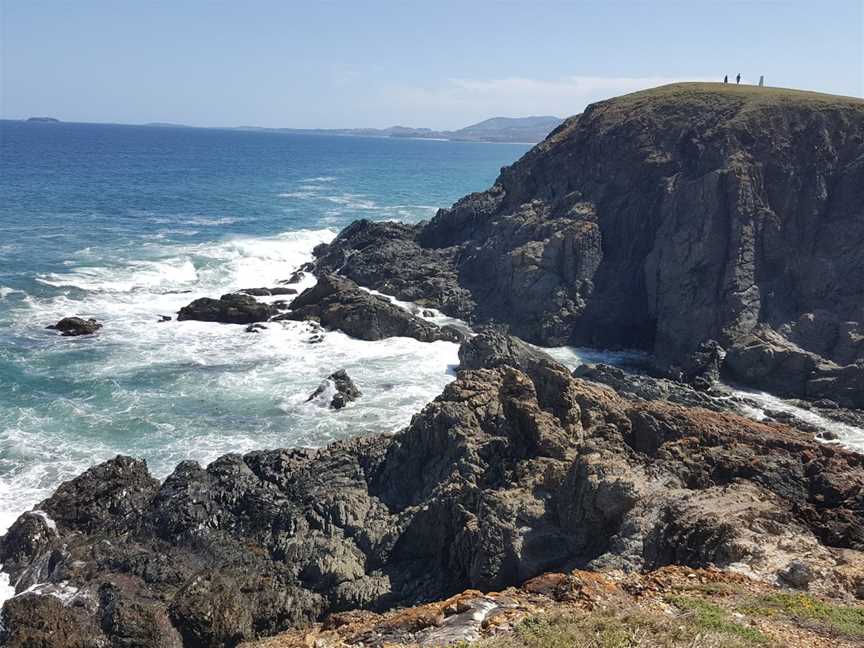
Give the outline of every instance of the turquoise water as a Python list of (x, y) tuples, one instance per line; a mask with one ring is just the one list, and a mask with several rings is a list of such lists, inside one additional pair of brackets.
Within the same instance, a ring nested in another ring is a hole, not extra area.
[[(156, 322), (198, 296), (216, 296), (236, 288), (274, 285), (310, 257), (311, 248), (356, 218), (422, 220), (467, 193), (488, 187), (502, 167), (526, 152), (528, 146), (290, 135), (233, 131), (105, 125), (24, 123), (0, 121), (0, 532), (17, 515), (89, 465), (119, 453), (145, 457), (155, 475), (164, 476), (178, 461), (189, 458), (207, 462), (222, 453), (268, 447), (321, 444), (350, 435), (399, 429), (452, 378), (457, 346), (442, 342), (424, 344), (406, 338), (364, 343), (330, 332), (322, 344), (309, 344), (306, 326), (291, 322), (275, 324), (259, 335), (245, 333), (242, 327), (191, 322)], [(356, 404), (337, 414), (306, 398), (326, 375), (345, 367), (365, 394)], [(106, 326), (96, 337), (65, 339), (43, 328), (66, 314), (96, 317)]]

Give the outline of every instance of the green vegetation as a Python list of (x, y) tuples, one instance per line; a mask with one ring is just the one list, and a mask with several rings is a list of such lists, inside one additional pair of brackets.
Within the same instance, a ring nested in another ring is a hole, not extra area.
[(831, 604), (800, 593), (777, 593), (751, 599), (737, 608), (743, 613), (756, 616), (771, 617), (783, 616), (789, 617), (802, 624), (819, 624), (833, 631), (853, 637), (864, 637), (864, 607), (858, 607)]
[(531, 617), (521, 622), (512, 634), (484, 640), (475, 644), (471, 644), (471, 648), (690, 648), (743, 648), (756, 645), (768, 645), (768, 640), (757, 630), (732, 622), (721, 608), (697, 599), (677, 596), (673, 602), (684, 613), (679, 617), (670, 617), (662, 613), (650, 615), (643, 611), (598, 610), (588, 613), (579, 611), (569, 615)]
[(648, 99), (672, 98), (686, 100), (700, 100), (706, 98), (706, 94), (740, 99), (748, 103), (773, 103), (787, 101), (793, 101), (797, 103), (836, 105), (849, 104), (864, 108), (864, 100), (856, 97), (849, 97), (788, 88), (770, 87), (762, 87), (746, 84), (742, 85), (705, 82), (686, 82), (665, 85), (621, 96), (615, 101), (638, 101)]
[(713, 632), (723, 635), (737, 636), (751, 644), (763, 644), (768, 642), (767, 638), (757, 629), (736, 623), (730, 619), (728, 612), (719, 606), (702, 599), (685, 596), (673, 596), (667, 600), (683, 611), (692, 613), (691, 624), (700, 630), (706, 632)]

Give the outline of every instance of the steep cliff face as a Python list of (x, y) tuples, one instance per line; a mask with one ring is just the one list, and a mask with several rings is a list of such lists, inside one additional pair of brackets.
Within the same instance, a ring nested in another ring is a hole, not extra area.
[[(517, 334), (537, 343), (637, 347), (652, 350), (661, 368), (687, 367), (690, 355), (706, 340), (716, 340), (726, 348), (749, 344), (750, 353), (733, 353), (729, 367), (737, 378), (790, 394), (819, 397), (835, 393), (849, 405), (864, 406), (862, 369), (853, 365), (864, 358), (864, 101), (803, 92), (712, 84), (677, 84), (601, 102), (570, 119), (511, 167), (504, 169), (492, 189), (465, 197), (421, 228), (405, 230), (419, 255), (448, 259), (423, 276), (428, 285), (437, 277), (439, 290), (426, 293), (431, 303), (459, 312), (440, 297), (442, 284), (468, 292), (458, 303), (475, 321), (503, 321)], [(369, 258), (361, 253), (346, 264), (344, 251), (355, 251), (350, 234), (339, 238), (323, 258), (342, 265), (349, 276)], [(398, 285), (404, 262), (378, 278), (381, 289)], [(793, 358), (778, 379), (775, 358), (780, 353)], [(393, 237), (376, 254), (393, 246)]]

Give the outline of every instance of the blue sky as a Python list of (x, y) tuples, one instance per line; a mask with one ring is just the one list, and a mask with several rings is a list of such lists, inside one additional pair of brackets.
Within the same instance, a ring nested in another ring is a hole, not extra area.
[(740, 72), (751, 83), (764, 73), (768, 84), (859, 96), (864, 95), (864, 0), (614, 1), (599, 2), (426, 0), (422, 2), (348, 1), (93, 1), (0, 0), (0, 115), (6, 119), (48, 114), (65, 120), (134, 123), (165, 121), (207, 126), (248, 125), (295, 127), (387, 126), (397, 124), (453, 129), (494, 115), (576, 114), (590, 101), (674, 80), (717, 79)]

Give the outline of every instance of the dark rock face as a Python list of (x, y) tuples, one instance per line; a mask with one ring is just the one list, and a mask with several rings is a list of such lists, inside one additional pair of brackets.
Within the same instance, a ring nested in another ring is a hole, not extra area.
[[(814, 399), (841, 393), (844, 406), (864, 406), (860, 363), (864, 358), (864, 298), (864, 108), (860, 100), (771, 89), (732, 88), (714, 84), (677, 84), (593, 104), (581, 115), (570, 119), (501, 175), (488, 191), (467, 196), (423, 226), (356, 223), (318, 252), (320, 268), (339, 271), (364, 285), (414, 301), (421, 301), (472, 322), (496, 322), (508, 325), (512, 332), (536, 344), (642, 348), (654, 352), (658, 368), (687, 375), (704, 389), (716, 374), (716, 363), (701, 345), (711, 340), (731, 353), (728, 365), (735, 378), (766, 389), (780, 382), (786, 393)], [(737, 349), (760, 331), (771, 331), (806, 355), (783, 351), (780, 361), (768, 350), (759, 357), (750, 349), (743, 370)]]
[(517, 338), (510, 336), (498, 329), (488, 327), (478, 329), (478, 334), (460, 345), (459, 353), (460, 369), (470, 369), (489, 368), (507, 365), (521, 369), (529, 370), (544, 364), (558, 367), (563, 369), (563, 366), (543, 351)]
[(53, 325), (48, 326), (47, 329), (57, 330), (61, 332), (63, 336), (69, 336), (92, 335), (104, 326), (95, 319), (85, 319), (78, 317), (65, 317)]
[[(19, 590), (40, 582), (38, 591), (5, 603), (0, 643), (11, 647), (46, 645), (46, 631), (81, 639), (77, 645), (226, 646), (311, 622), (327, 613), (356, 608), (378, 609), (441, 597), (467, 588), (498, 589), (552, 569), (572, 567), (638, 569), (666, 564), (744, 564), (762, 577), (802, 579), (786, 567), (806, 552), (808, 587), (853, 593), (860, 584), (849, 580), (843, 566), (863, 560), (864, 457), (820, 444), (782, 424), (760, 424), (735, 415), (619, 396), (611, 389), (576, 378), (551, 360), (524, 355), (520, 344), (485, 332), (463, 359), (478, 358), (489, 348), (494, 366), (465, 370), (399, 434), (342, 441), (320, 450), (276, 450), (224, 456), (206, 468), (185, 461), (161, 484), (149, 477), (142, 462), (118, 456), (65, 484), (34, 513), (22, 515), (0, 542), (0, 559)], [(76, 603), (64, 606), (42, 593), (53, 587), (73, 592)], [(520, 369), (500, 360), (508, 353), (520, 357)]]
[(219, 299), (205, 298), (197, 299), (179, 310), (177, 321), (192, 320), (239, 324), (249, 324), (268, 320), (273, 313), (271, 307), (254, 299), (251, 295), (234, 293), (221, 296)]
[(344, 369), (341, 369), (328, 376), (327, 380), (320, 385), (308, 398), (307, 402), (312, 400), (328, 390), (329, 384), (333, 384), (335, 391), (329, 403), (330, 408), (336, 410), (341, 409), (361, 396), (362, 394)]
[(398, 336), (411, 337), (424, 342), (440, 340), (459, 342), (465, 337), (461, 332), (451, 327), (439, 327), (420, 318), (393, 304), (386, 299), (361, 289), (352, 281), (343, 277), (325, 274), (320, 276), (317, 284), (300, 294), (291, 304), (291, 311), (274, 319), (307, 320), (316, 321), (328, 328), (340, 330), (353, 337), (369, 341)]
[(370, 287), (405, 301), (437, 307), (454, 317), (465, 319), (472, 317), (476, 306), (470, 292), (460, 286), (453, 260), (453, 250), (428, 249), (420, 246), (416, 239), (422, 230), (420, 226), (389, 222), (374, 222), (363, 220), (353, 223), (344, 229), (330, 245), (323, 245), (316, 248), (319, 272), (337, 272), (364, 286)]

